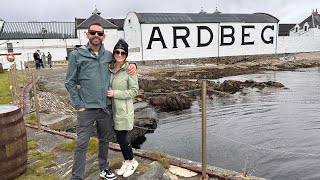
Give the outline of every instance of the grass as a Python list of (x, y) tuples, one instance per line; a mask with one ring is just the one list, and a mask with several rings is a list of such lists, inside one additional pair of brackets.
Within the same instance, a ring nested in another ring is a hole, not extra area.
[[(40, 160), (36, 162), (30, 166), (28, 167), (27, 172), (26, 174), (29, 175), (37, 176), (41, 176), (46, 175), (45, 173), (45, 169), (46, 167), (50, 167), (56, 165), (56, 163), (52, 161), (47, 159), (42, 159), (44, 160)], [(53, 175), (52, 177), (54, 177)]]
[(51, 152), (45, 153), (41, 153), (40, 151), (36, 150), (32, 151), (29, 151), (28, 154), (28, 158), (33, 159), (40, 159), (40, 160), (53, 158), (57, 156), (55, 154)]
[(9, 85), (8, 74), (9, 74), (8, 71), (4, 70), (4, 73), (0, 73), (0, 104), (8, 104), (12, 102), (11, 94)]
[[(98, 153), (98, 139), (96, 138), (91, 137), (89, 141), (89, 142), (88, 148), (87, 155), (92, 155)], [(69, 151), (70, 151), (70, 152), (75, 150), (76, 145), (77, 141), (75, 140), (74, 140), (60, 144), (56, 147), (62, 150)]]
[(158, 159), (158, 161), (165, 169), (169, 169), (170, 167), (169, 159), (168, 158), (166, 154), (162, 152), (152, 152), (151, 155), (152, 156)]
[(28, 150), (35, 149), (39, 146), (38, 145), (36, 141), (32, 140), (28, 140), (27, 144), (28, 148)]
[(35, 114), (34, 113), (30, 115), (27, 119), (27, 123), (31, 124), (32, 125), (37, 125), (38, 124), (37, 119)]
[(96, 167), (91, 167), (89, 170), (90, 174), (94, 173), (100, 170), (98, 166), (94, 166)]
[(46, 153), (42, 153), (37, 149), (37, 142), (33, 140), (29, 140), (31, 141), (28, 141), (28, 150), (29, 148), (28, 155), (28, 159), (37, 159), (37, 161), (27, 167), (27, 172), (22, 176), (16, 179), (19, 180), (26, 180), (24, 179), (33, 180), (58, 180), (58, 178), (54, 176), (47, 174), (46, 173), (46, 168), (49, 167), (55, 166), (57, 164), (53, 161), (48, 159), (53, 158), (57, 156), (54, 153), (50, 152)]
[(111, 167), (109, 168), (115, 169), (119, 169), (122, 165), (123, 159), (121, 158), (115, 158), (111, 160), (109, 166)]
[[(8, 76), (9, 72), (6, 70), (4, 70), (4, 73), (0, 73), (0, 104), (8, 104), (12, 102), (11, 91), (10, 92), (9, 80)], [(25, 74), (23, 75), (21, 71), (17, 71), (16, 75), (18, 87), (20, 85), (24, 85), (26, 82), (30, 81), (30, 77)]]
[(139, 165), (136, 170), (136, 172), (142, 173), (141, 174), (146, 172), (149, 168), (148, 167), (143, 165)]

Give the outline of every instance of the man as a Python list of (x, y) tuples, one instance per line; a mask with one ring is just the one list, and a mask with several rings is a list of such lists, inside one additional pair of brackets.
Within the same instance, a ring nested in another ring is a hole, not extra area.
[[(88, 44), (80, 47), (71, 52), (69, 56), (68, 68), (65, 85), (71, 97), (71, 99), (77, 112), (77, 119), (78, 123), (77, 130), (77, 143), (75, 151), (71, 179), (84, 179), (84, 173), (86, 161), (86, 155), (88, 144), (93, 128), (93, 124), (96, 123), (99, 143), (99, 151), (98, 158), (100, 171), (100, 176), (106, 179), (111, 180), (116, 179), (116, 176), (111, 172), (107, 161), (109, 141), (108, 140), (113, 124), (111, 109), (111, 99), (106, 96), (109, 86), (110, 77), (109, 64), (112, 60), (112, 52), (105, 50), (104, 46), (102, 43), (106, 36), (103, 28), (99, 23), (95, 23), (89, 26), (86, 36), (89, 40)], [(136, 66), (132, 63), (127, 70), (129, 74), (136, 74)]]
[(35, 51), (33, 55), (35, 63), (35, 65), (36, 69), (40, 69), (40, 50), (36, 50), (38, 51)]

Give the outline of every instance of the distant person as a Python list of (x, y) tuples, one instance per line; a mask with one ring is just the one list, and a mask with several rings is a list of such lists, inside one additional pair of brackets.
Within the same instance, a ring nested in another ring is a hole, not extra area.
[(40, 65), (44, 70), (44, 64), (46, 61), (46, 56), (43, 52), (41, 55), (40, 53)]
[(33, 55), (35, 63), (35, 65), (36, 69), (40, 69), (40, 50), (38, 50), (34, 52)]
[(52, 56), (50, 52), (49, 51), (47, 55), (48, 63), (49, 67), (50, 66), (51, 69), (52, 67)]
[(139, 88), (137, 74), (131, 75), (126, 72), (126, 69), (129, 65), (126, 59), (128, 55), (128, 44), (124, 40), (120, 39), (115, 46), (113, 52), (113, 60), (109, 67), (111, 74), (110, 85), (110, 89), (107, 93), (107, 97), (112, 97), (112, 108), (113, 112), (114, 128), (117, 140), (120, 146), (122, 154), (124, 158), (121, 168), (116, 171), (117, 175), (122, 176), (125, 178), (133, 174), (137, 168), (139, 163), (133, 158), (133, 154), (132, 147), (127, 138), (128, 132), (133, 129), (134, 119), (134, 114), (133, 99), (138, 93)]
[[(70, 179), (84, 179), (86, 160), (86, 154), (90, 137), (94, 128), (94, 124), (96, 124), (97, 132), (99, 143), (98, 161), (100, 172), (100, 177), (109, 180), (114, 180), (116, 177), (109, 167), (108, 158), (109, 139), (113, 124), (112, 113), (111, 99), (106, 96), (109, 86), (110, 76), (109, 65), (112, 61), (112, 53), (104, 48), (103, 42), (106, 36), (103, 27), (98, 23), (94, 23), (89, 26), (86, 36), (89, 41), (86, 45), (80, 47), (72, 51), (69, 56), (68, 66), (65, 85), (69, 93), (74, 106), (77, 111), (77, 142), (74, 154), (74, 160)], [(128, 68), (129, 74), (136, 74), (136, 65), (130, 64)]]
[(41, 57), (42, 61), (42, 68), (43, 66), (43, 69), (46, 64), (46, 58), (45, 53), (42, 53), (42, 59)]

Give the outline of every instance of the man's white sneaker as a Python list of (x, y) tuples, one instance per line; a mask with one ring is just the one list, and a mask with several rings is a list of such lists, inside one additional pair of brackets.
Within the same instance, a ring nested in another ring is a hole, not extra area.
[(134, 173), (137, 168), (139, 164), (135, 159), (134, 162), (135, 163), (132, 163), (128, 162), (128, 165), (123, 175), (124, 178), (128, 177)]
[(113, 173), (112, 173), (111, 169), (107, 169), (100, 172), (100, 177), (101, 177), (107, 180), (115, 180), (116, 178), (115, 174)]
[(124, 161), (122, 164), (121, 168), (117, 170), (116, 169), (116, 174), (120, 176), (122, 176), (124, 173), (126, 169), (129, 164), (128, 162)]

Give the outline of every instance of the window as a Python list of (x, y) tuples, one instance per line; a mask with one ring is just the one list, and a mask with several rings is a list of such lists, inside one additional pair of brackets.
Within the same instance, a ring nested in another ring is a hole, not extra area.
[(13, 53), (13, 44), (11, 43), (7, 43), (7, 49), (8, 53)]
[(304, 31), (307, 31), (307, 26), (305, 26), (304, 29)]
[(128, 20), (129, 24), (131, 23), (131, 19)]
[(298, 27), (296, 27), (295, 30), (295, 32), (298, 32)]

